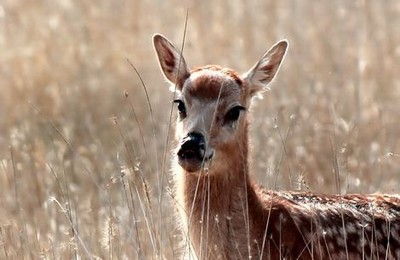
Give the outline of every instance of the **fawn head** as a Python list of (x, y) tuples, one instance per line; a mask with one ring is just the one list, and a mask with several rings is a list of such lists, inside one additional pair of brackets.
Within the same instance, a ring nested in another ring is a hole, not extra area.
[(236, 164), (247, 160), (247, 127), (246, 112), (249, 107), (252, 97), (265, 90), (276, 74), (287, 50), (288, 43), (285, 39), (277, 43), (267, 51), (264, 55), (248, 72), (241, 75), (230, 69), (212, 65), (200, 67), (190, 70), (180, 52), (170, 41), (160, 34), (156, 34), (153, 38), (153, 42), (158, 58), (161, 69), (166, 79), (171, 83), (176, 94), (174, 101), (177, 105), (179, 117), (176, 129), (179, 145), (176, 152), (178, 164), (187, 172), (200, 172), (204, 164), (213, 161), (209, 165), (210, 172), (229, 170), (233, 167), (245, 167)]

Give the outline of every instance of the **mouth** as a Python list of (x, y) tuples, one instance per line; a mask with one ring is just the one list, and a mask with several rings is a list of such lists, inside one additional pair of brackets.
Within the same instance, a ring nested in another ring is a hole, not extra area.
[(180, 166), (189, 172), (194, 172), (199, 171), (204, 164), (212, 159), (214, 153), (213, 149), (208, 148), (204, 135), (199, 133), (193, 132), (185, 136), (181, 141), (179, 150), (177, 152), (178, 162)]
[(203, 150), (199, 151), (200, 150), (188, 150), (182, 151), (182, 149), (180, 149), (177, 154), (178, 156), (178, 164), (187, 171), (190, 172), (196, 172), (200, 170), (204, 165), (210, 161), (211, 161), (214, 156), (214, 152), (212, 149), (207, 151)]

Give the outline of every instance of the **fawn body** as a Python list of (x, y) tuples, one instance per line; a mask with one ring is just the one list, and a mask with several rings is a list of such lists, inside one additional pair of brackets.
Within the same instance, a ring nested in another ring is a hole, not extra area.
[(192, 248), (199, 259), (243, 259), (247, 258), (280, 259), (400, 259), (400, 197), (393, 195), (361, 195), (327, 196), (308, 193), (269, 191), (255, 184), (249, 174), (248, 153), (248, 129), (247, 112), (253, 97), (263, 91), (272, 80), (277, 72), (288, 47), (287, 41), (282, 41), (274, 45), (253, 68), (241, 76), (232, 70), (213, 65), (190, 70), (180, 53), (167, 39), (160, 35), (155, 35), (153, 41), (160, 65), (166, 79), (175, 86), (179, 116), (176, 128), (177, 138), (180, 142), (175, 152), (173, 170), (179, 211), (184, 230), (189, 237)]

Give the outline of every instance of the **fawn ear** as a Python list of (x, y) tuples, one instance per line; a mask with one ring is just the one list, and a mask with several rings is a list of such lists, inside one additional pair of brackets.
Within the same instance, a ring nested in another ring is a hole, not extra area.
[(153, 45), (157, 55), (161, 69), (165, 77), (168, 81), (176, 86), (177, 90), (181, 91), (184, 81), (190, 76), (190, 72), (188, 67), (183, 57), (180, 53), (169, 40), (160, 34), (155, 34), (153, 37)]
[(260, 60), (246, 73), (242, 77), (246, 83), (248, 87), (249, 95), (252, 97), (264, 90), (268, 90), (268, 84), (272, 81), (276, 74), (284, 57), (288, 47), (288, 40), (281, 40), (268, 50)]

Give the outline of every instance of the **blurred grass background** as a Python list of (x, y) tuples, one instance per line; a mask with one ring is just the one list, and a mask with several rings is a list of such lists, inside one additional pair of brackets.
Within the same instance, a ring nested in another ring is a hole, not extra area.
[[(171, 194), (169, 159), (173, 143), (173, 133), (168, 136), (171, 95), (159, 70), (151, 42), (152, 35), (157, 32), (164, 34), (179, 47), (182, 41), (185, 16), (188, 8), (189, 18), (184, 55), (190, 66), (216, 63), (243, 72), (250, 68), (274, 42), (283, 38), (289, 39), (290, 48), (282, 67), (269, 92), (252, 109), (252, 167), (255, 178), (266, 186), (277, 189), (308, 190), (327, 193), (372, 192), (400, 193), (400, 75), (400, 2), (395, 0), (379, 1), (298, 1), (294, 0), (272, 1), (163, 1), (159, 0), (87, 1), (62, 0), (58, 1), (1, 0), (0, 8), (0, 259), (63, 259), (78, 258), (119, 259), (178, 258), (181, 240), (174, 215), (174, 200)], [(134, 64), (144, 81), (150, 102), (138, 77), (127, 59)]]

